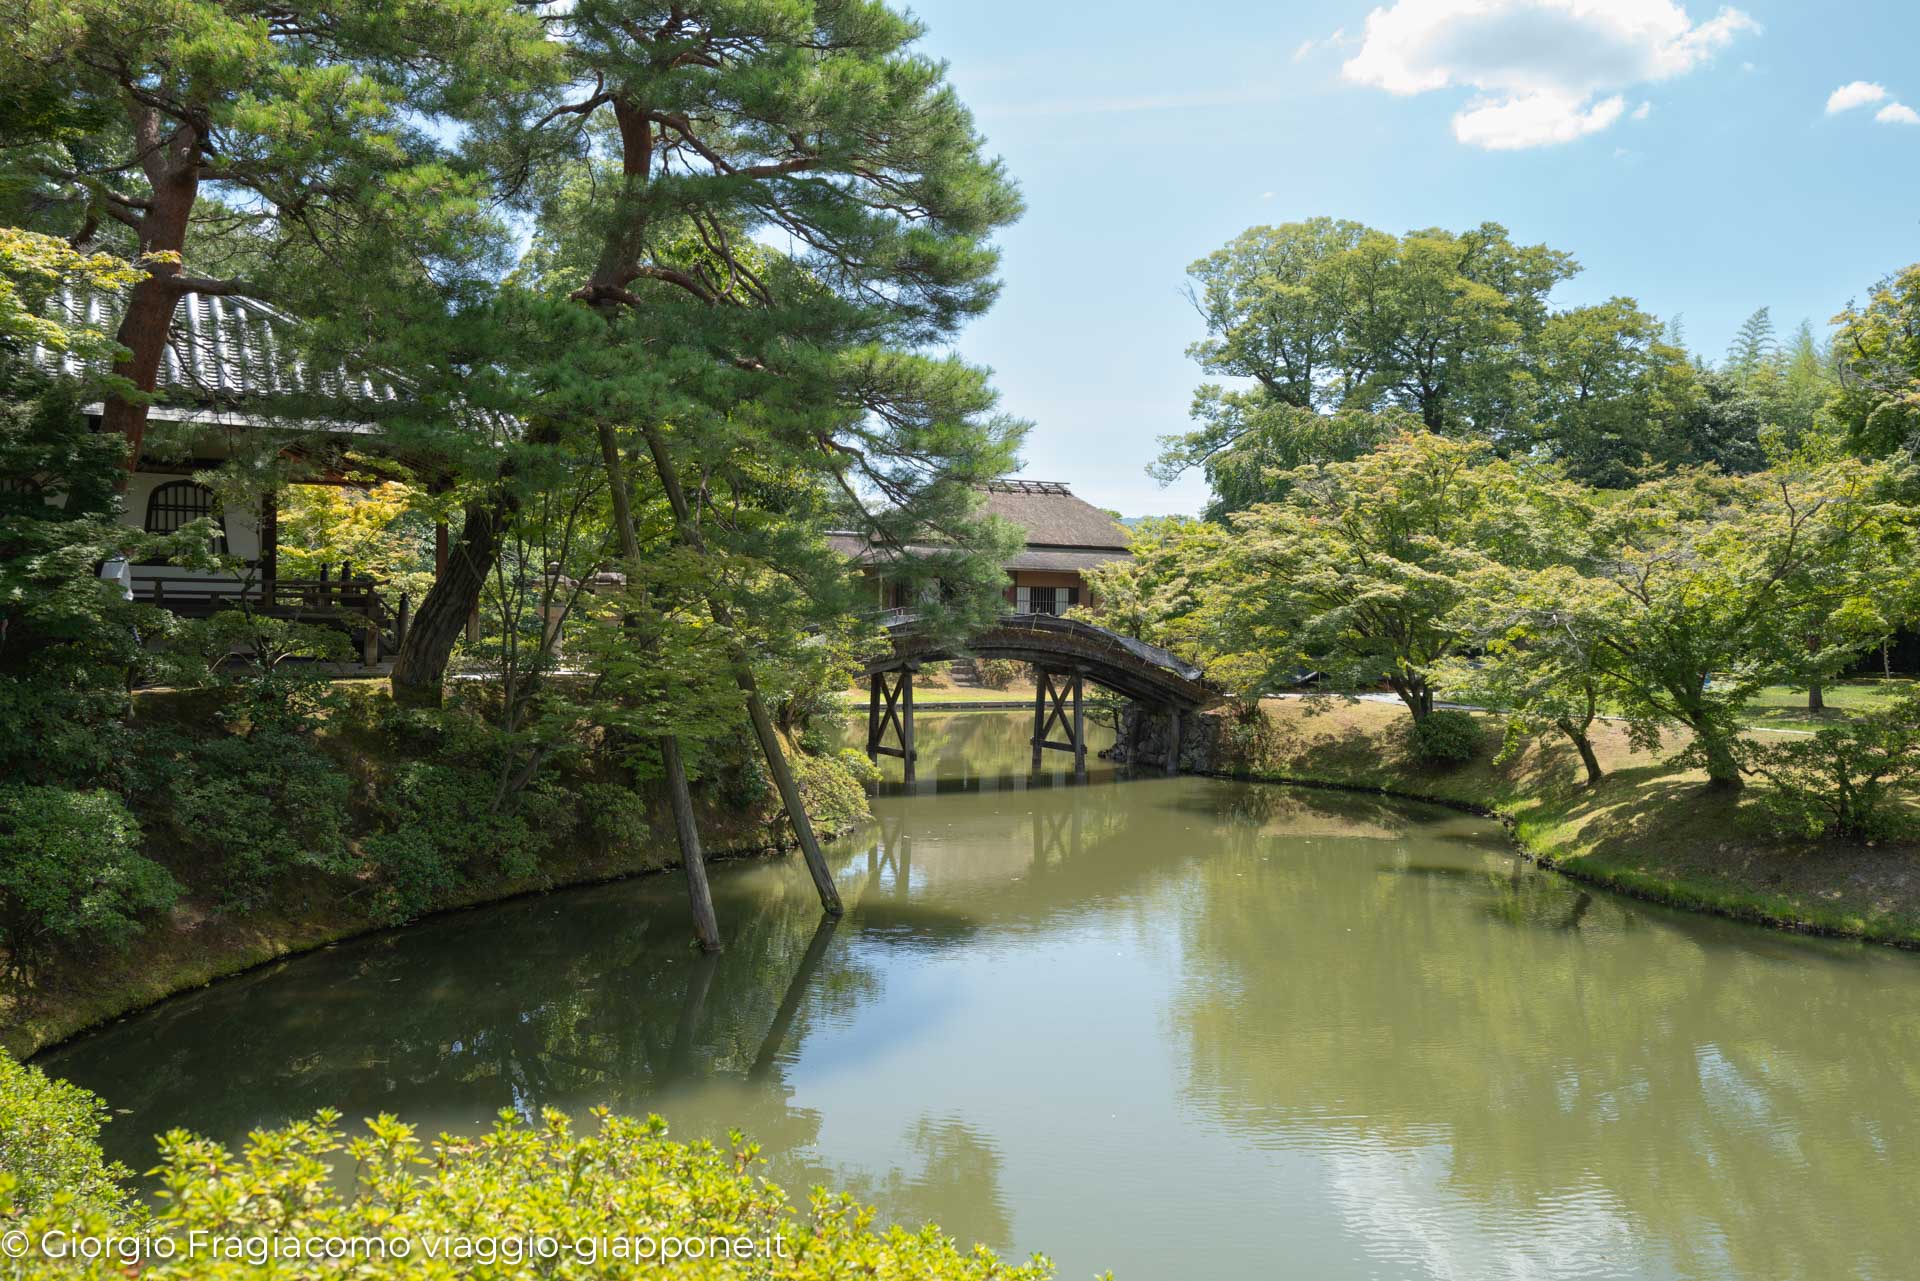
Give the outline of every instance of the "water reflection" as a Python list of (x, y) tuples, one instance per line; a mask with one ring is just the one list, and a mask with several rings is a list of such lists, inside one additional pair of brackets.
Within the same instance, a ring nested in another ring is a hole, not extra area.
[(151, 1132), (182, 1123), (226, 1138), (331, 1104), (353, 1117), (394, 1110), (430, 1129), (477, 1129), (501, 1106), (659, 1110), (685, 1136), (750, 1132), (792, 1189), (829, 1181), (879, 1203), (883, 1214), (1018, 1253), (1045, 1248), (1072, 1278), (1112, 1266), (1121, 1277), (1217, 1278), (1299, 1274), (1310, 1277), (1904, 1277), (1920, 1239), (1903, 1204), (1920, 1177), (1920, 1020), (1914, 959), (1650, 910), (1529, 869), (1489, 823), (1374, 798), (1185, 779), (1071, 781), (1065, 757), (1041, 787), (1024, 778), (1030, 717), (971, 713), (922, 718), (922, 781), (914, 794), (881, 796), (869, 828), (830, 847), (849, 915), (822, 923), (803, 867), (784, 861), (717, 866), (712, 880), (728, 948), (715, 958), (690, 948), (678, 882), (660, 877), (500, 906), (306, 958), (178, 1000), (50, 1056), (47, 1067), (99, 1090), (128, 1113), (109, 1130), (119, 1157), (146, 1164)]

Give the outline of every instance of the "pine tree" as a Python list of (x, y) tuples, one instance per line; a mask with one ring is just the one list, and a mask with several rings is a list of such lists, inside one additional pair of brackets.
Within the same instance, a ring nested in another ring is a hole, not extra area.
[[(114, 370), (137, 393), (154, 389), (176, 307), (189, 294), (270, 297), (369, 274), (377, 239), (406, 240), (412, 252), (388, 252), (390, 262), (415, 263), (444, 255), (449, 248), (447, 210), (471, 203), (472, 185), (446, 169), (431, 129), (545, 75), (554, 60), (537, 18), (510, 0), (416, 0), (407, 4), (171, 0), (160, 9), (117, 0), (46, 0), (14, 8), (0, 30), (0, 81), (8, 86), (0, 116), (11, 211), (81, 246), (96, 244), (140, 262), (146, 273), (129, 294), (114, 338), (127, 351)], [(148, 413), (140, 395), (112, 394), (105, 399), (104, 427), (125, 437), (127, 469), (139, 465)], [(284, 268), (318, 250), (326, 269), (292, 274)]]
[(1771, 366), (1779, 351), (1769, 307), (1760, 307), (1743, 322), (1728, 349), (1725, 365), (1728, 372), (1743, 380), (1752, 378)]

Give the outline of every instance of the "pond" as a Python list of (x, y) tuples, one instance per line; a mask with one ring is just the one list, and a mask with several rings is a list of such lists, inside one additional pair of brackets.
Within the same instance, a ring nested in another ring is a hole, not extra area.
[(109, 1129), (115, 1156), (146, 1167), (154, 1131), (186, 1125), (225, 1140), (330, 1105), (356, 1119), (391, 1110), (429, 1130), (483, 1128), (499, 1108), (659, 1111), (683, 1138), (743, 1129), (765, 1145), (777, 1180), (845, 1186), (900, 1222), (939, 1221), (951, 1234), (1018, 1254), (1045, 1249), (1075, 1281), (1108, 1266), (1123, 1278), (1911, 1278), (1920, 1241), (1920, 958), (1667, 912), (1583, 888), (1519, 860), (1495, 825), (1445, 810), (1349, 795), (1191, 778), (1093, 776), (1072, 786), (1061, 753), (1028, 778), (1026, 713), (923, 715), (919, 785), (882, 787), (873, 824), (828, 847), (849, 914), (827, 927), (798, 859), (717, 865), (712, 879), (727, 948), (717, 959), (690, 952), (681, 879), (661, 876), (515, 902), (313, 954), (173, 1001), (46, 1055), (41, 1062), (125, 1110)]

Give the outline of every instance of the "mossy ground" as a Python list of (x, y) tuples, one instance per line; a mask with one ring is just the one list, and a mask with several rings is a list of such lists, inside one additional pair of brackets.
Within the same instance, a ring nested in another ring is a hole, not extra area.
[(1494, 716), (1477, 716), (1486, 733), (1485, 748), (1472, 763), (1440, 769), (1412, 760), (1406, 745), (1407, 713), (1395, 703), (1280, 699), (1262, 703), (1263, 725), (1227, 729), (1219, 768), (1233, 775), (1373, 790), (1434, 800), (1495, 814), (1507, 822), (1521, 846), (1538, 860), (1578, 878), (1663, 903), (1796, 929), (1920, 947), (1920, 842), (1861, 843), (1783, 839), (1774, 831), (1754, 789), (1732, 794), (1707, 789), (1704, 775), (1672, 764), (1684, 741), (1676, 738), (1656, 753), (1633, 752), (1621, 725), (1602, 722), (1593, 737), (1606, 776), (1596, 788), (1586, 785), (1578, 756), (1562, 738), (1536, 740), (1509, 762), (1495, 763), (1500, 727)]

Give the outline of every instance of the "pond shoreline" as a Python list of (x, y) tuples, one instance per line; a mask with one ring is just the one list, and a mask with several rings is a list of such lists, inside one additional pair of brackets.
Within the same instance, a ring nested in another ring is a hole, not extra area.
[(1810, 936), (1856, 940), (1920, 951), (1920, 850), (1910, 843), (1863, 846), (1837, 841), (1786, 841), (1759, 832), (1754, 798), (1711, 793), (1701, 776), (1673, 767), (1662, 754), (1633, 754), (1619, 726), (1601, 725), (1594, 736), (1608, 775), (1595, 790), (1582, 783), (1572, 749), (1536, 741), (1510, 763), (1494, 763), (1493, 732), (1479, 759), (1451, 770), (1411, 762), (1403, 747), (1405, 712), (1385, 703), (1309, 708), (1296, 699), (1262, 704), (1267, 730), (1256, 734), (1223, 732), (1227, 714), (1217, 712), (1198, 761), (1182, 754), (1191, 771), (1217, 778), (1375, 794), (1439, 805), (1501, 821), (1519, 851), (1539, 867), (1642, 901)]
[[(366, 919), (317, 916), (305, 920), (225, 921), (232, 945), (173, 957), (178, 963), (162, 970), (137, 966), (138, 980), (34, 1006), (0, 1034), (0, 1047), (24, 1062), (103, 1027), (143, 1013), (173, 998), (345, 943), (405, 932), (426, 923), (549, 894), (680, 872), (680, 860), (653, 861), (641, 856), (620, 867), (591, 862), (534, 882), (522, 880), (470, 887), (474, 892), (402, 922), (387, 923)], [(796, 842), (783, 842), (706, 851), (707, 866), (748, 860), (782, 858), (798, 850)], [(815, 826), (822, 842), (832, 842), (846, 833)], [(124, 969), (129, 956), (108, 958), (111, 965)], [(168, 942), (178, 943), (186, 934), (172, 929)], [(136, 943), (130, 951), (137, 952), (152, 939)]]

